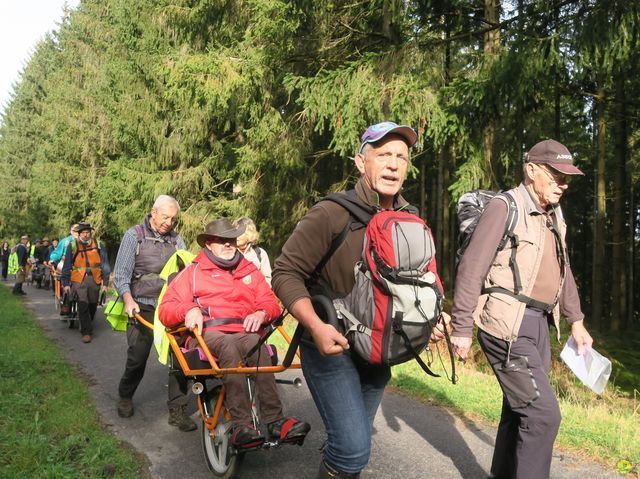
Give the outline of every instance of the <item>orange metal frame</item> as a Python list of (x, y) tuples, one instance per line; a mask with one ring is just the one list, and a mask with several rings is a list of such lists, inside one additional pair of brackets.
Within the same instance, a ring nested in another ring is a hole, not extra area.
[[(290, 368), (295, 369), (301, 369), (299, 350), (296, 351), (297, 362), (287, 367), (283, 365), (271, 366), (259, 366), (249, 367), (241, 364), (233, 368), (220, 368), (215, 358), (208, 347), (199, 331), (192, 331), (212, 368), (206, 369), (191, 369), (178, 343), (176, 336), (190, 330), (182, 326), (175, 329), (165, 330), (171, 349), (185, 376), (212, 376), (220, 379), (227, 374), (278, 373)], [(226, 390), (223, 385), (216, 404), (215, 411), (212, 417), (206, 417), (202, 404), (200, 396), (198, 396), (198, 406), (202, 417), (208, 429), (214, 431), (221, 413), (228, 419), (230, 418), (228, 410), (223, 404)], [(153, 330), (155, 326), (138, 314), (134, 314), (135, 319), (148, 328)], [(278, 326), (277, 329), (287, 343), (291, 344), (291, 338), (282, 326)]]
[(61, 285), (59, 277), (57, 273), (56, 267), (52, 265), (50, 266), (51, 272), (51, 276), (54, 283), (54, 288), (55, 296), (58, 301), (61, 299)]

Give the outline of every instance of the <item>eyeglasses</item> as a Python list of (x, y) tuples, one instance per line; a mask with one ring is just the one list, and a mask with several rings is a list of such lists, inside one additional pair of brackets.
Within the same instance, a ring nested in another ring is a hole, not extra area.
[(237, 239), (235, 238), (225, 238), (214, 236), (211, 239), (212, 242), (224, 245), (225, 244), (235, 245), (237, 243)]
[(572, 177), (564, 174), (552, 172), (541, 166), (537, 164), (534, 164), (541, 170), (542, 170), (553, 183), (559, 185), (569, 185), (571, 181)]

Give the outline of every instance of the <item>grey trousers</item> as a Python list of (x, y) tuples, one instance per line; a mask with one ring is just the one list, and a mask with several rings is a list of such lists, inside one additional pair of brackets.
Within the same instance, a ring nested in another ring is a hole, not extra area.
[(81, 283), (71, 282), (72, 296), (76, 298), (77, 304), (78, 317), (80, 325), (80, 333), (83, 335), (89, 335), (93, 334), (93, 321), (97, 309), (97, 305), (99, 298), (100, 285), (96, 284), (94, 278), (90, 275), (86, 274)]
[(543, 311), (527, 308), (516, 340), (509, 351), (509, 343), (479, 330), (478, 340), (503, 390), (502, 412), (497, 434), (490, 475), (495, 478), (542, 479), (549, 477), (554, 442), (561, 422), (560, 412), (555, 393), (549, 382), (548, 373), (551, 362), (549, 327), (546, 315)]

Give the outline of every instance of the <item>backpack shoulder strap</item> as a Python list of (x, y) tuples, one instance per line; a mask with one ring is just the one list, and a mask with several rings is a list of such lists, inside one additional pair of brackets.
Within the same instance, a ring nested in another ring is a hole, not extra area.
[(256, 253), (257, 257), (260, 262), (262, 262), (262, 253), (263, 249), (258, 246), (257, 245), (254, 249), (254, 250)]
[(355, 189), (351, 189), (343, 193), (336, 193), (330, 194), (322, 198), (321, 201), (332, 201), (347, 210), (349, 214), (349, 218), (344, 228), (338, 235), (334, 237), (329, 248), (309, 277), (308, 284), (314, 284), (318, 282), (321, 272), (333, 255), (344, 241), (350, 229), (354, 231), (361, 228), (366, 227), (376, 211), (374, 207), (367, 205), (358, 199)]
[(354, 188), (343, 193), (336, 193), (330, 194), (321, 199), (321, 201), (325, 200), (334, 202), (341, 206), (349, 212), (351, 219), (350, 225), (353, 230), (358, 229), (362, 227), (366, 227), (373, 216), (377, 211), (375, 207), (368, 205), (360, 200)]
[(507, 217), (505, 223), (505, 231), (497, 249), (498, 251), (504, 249), (506, 242), (515, 237), (517, 238), (514, 233), (518, 220), (518, 211), (517, 204), (514, 197), (509, 192), (505, 191), (498, 194), (496, 197), (500, 197), (507, 204)]
[(76, 258), (79, 253), (79, 249), (78, 244), (76, 239), (72, 240), (70, 244), (72, 255), (72, 259), (71, 264), (73, 265), (75, 262)]
[(143, 242), (145, 237), (144, 228), (142, 224), (138, 224), (134, 226), (134, 230), (137, 241), (135, 256), (138, 256), (140, 251), (140, 246), (142, 242)]

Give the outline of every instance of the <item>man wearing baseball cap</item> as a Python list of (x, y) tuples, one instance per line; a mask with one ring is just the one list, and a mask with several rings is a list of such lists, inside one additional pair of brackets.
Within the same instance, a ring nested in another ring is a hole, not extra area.
[[(274, 291), (290, 312), (306, 329), (301, 344), (302, 368), (310, 390), (323, 420), (328, 436), (318, 474), (319, 478), (357, 478), (368, 463), (371, 450), (371, 437), (374, 418), (390, 375), (390, 367), (368, 365), (355, 361), (348, 353), (349, 345), (347, 339), (332, 326), (323, 322), (312, 306), (311, 296), (320, 293), (332, 297), (346, 296), (354, 286), (354, 266), (361, 257), (365, 226), (352, 220), (348, 211), (334, 201), (320, 200), (299, 222), (275, 262), (272, 283)], [(352, 198), (370, 215), (381, 209), (388, 210), (408, 209), (417, 212), (401, 197), (400, 193), (410, 162), (410, 148), (417, 143), (417, 133), (410, 127), (386, 121), (368, 127), (362, 136), (354, 161), (361, 176), (354, 189), (343, 193)]]
[[(534, 145), (524, 157), (524, 180), (519, 186), (495, 197), (488, 205), (480, 219), (458, 266), (453, 307), (453, 330), (451, 340), (458, 357), (466, 358), (470, 350), (474, 321), (478, 328), (478, 341), (494, 371), (503, 392), (502, 413), (497, 435), (491, 470), (491, 477), (527, 479), (549, 478), (553, 447), (561, 419), (556, 397), (548, 377), (551, 361), (549, 323), (555, 323), (558, 341), (560, 313), (571, 326), (571, 334), (581, 355), (593, 342), (585, 327), (576, 285), (570, 266), (565, 238), (566, 225), (559, 203), (572, 177), (584, 173), (574, 165), (574, 157), (565, 146), (549, 138)], [(509, 211), (516, 209), (514, 235), (505, 248), (499, 249)]]

